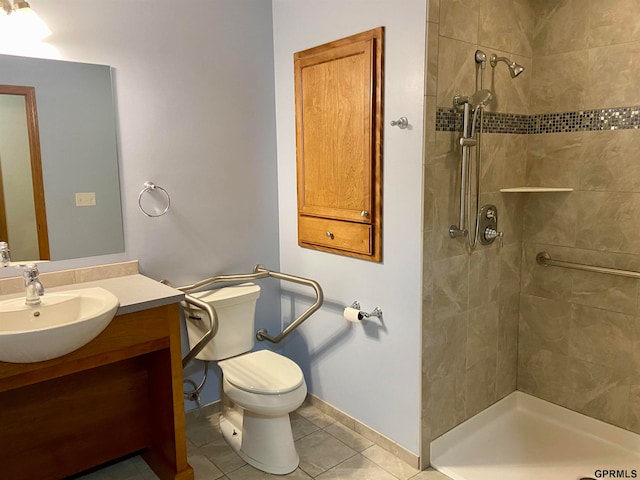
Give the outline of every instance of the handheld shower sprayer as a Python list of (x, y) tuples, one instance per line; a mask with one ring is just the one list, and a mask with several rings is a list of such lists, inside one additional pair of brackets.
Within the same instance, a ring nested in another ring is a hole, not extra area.
[[(481, 184), (480, 180), (482, 168), (481, 164), (482, 156), (481, 142), (483, 131), (483, 116), (485, 107), (491, 102), (493, 95), (491, 91), (484, 88), (484, 77), (487, 61), (487, 56), (482, 50), (476, 50), (474, 57), (476, 68), (476, 88), (480, 87), (475, 93), (469, 96), (456, 95), (453, 100), (454, 108), (463, 110), (462, 119), (462, 135), (459, 139), (461, 150), (460, 189), (460, 212), (458, 225), (451, 225), (448, 233), (451, 238), (466, 237), (470, 251), (474, 251), (479, 242), (485, 244), (490, 243), (497, 237), (502, 238), (502, 233), (494, 229), (484, 229), (481, 235), (481, 211), (480, 207), (481, 189)], [(524, 72), (524, 67), (509, 59), (492, 54), (489, 60), (490, 64), (494, 69), (499, 61), (508, 64), (512, 79)], [(471, 152), (475, 150), (475, 157)], [(476, 135), (476, 126), (478, 130)]]
[(465, 104), (469, 104), (472, 110), (479, 108), (484, 108), (492, 100), (493, 96), (492, 91), (485, 89), (476, 92), (472, 95), (469, 96), (457, 95), (454, 98), (454, 108), (462, 108)]
[(520, 65), (506, 57), (499, 57), (495, 54), (492, 54), (490, 58), (490, 63), (493, 68), (495, 68), (498, 62), (503, 62), (507, 64), (510, 70), (510, 74), (512, 78), (514, 78), (521, 74), (524, 70), (524, 67)]
[(489, 104), (493, 97), (493, 95), (491, 91), (487, 89), (483, 89), (478, 91), (469, 97), (469, 102), (473, 108), (479, 108), (477, 107), (483, 108)]
[[(476, 136), (475, 130), (477, 117), (492, 99), (493, 95), (489, 89), (482, 89), (469, 96), (456, 95), (453, 102), (454, 108), (463, 108), (463, 116), (462, 135), (459, 140), (462, 149), (461, 164), (460, 207), (459, 225), (451, 225), (449, 229), (450, 238), (467, 237), (471, 250), (475, 249), (478, 238), (478, 233), (477, 210), (475, 215), (476, 219), (473, 238), (469, 235), (469, 231), (466, 226), (467, 222), (471, 226), (470, 214), (471, 206), (471, 190), (470, 186), (472, 180), (471, 155), (470, 148), (479, 147), (480, 135)], [(480, 157), (478, 151), (475, 171), (476, 175), (474, 190), (479, 197), (479, 187)], [(479, 198), (476, 198), (475, 206), (479, 205)]]

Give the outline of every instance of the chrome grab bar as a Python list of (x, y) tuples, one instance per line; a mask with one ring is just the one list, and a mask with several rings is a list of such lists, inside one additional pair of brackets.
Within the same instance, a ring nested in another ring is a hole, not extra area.
[(214, 284), (224, 282), (244, 282), (269, 277), (309, 286), (313, 288), (316, 294), (316, 301), (279, 334), (275, 337), (270, 336), (265, 328), (256, 331), (256, 338), (260, 341), (268, 340), (272, 343), (279, 343), (296, 328), (320, 308), (323, 302), (323, 290), (316, 281), (305, 278), (283, 273), (268, 270), (261, 265), (255, 265), (253, 273), (222, 275), (211, 277), (192, 284), (176, 288), (185, 293), (185, 301), (206, 311), (211, 319), (210, 329), (194, 347), (183, 359), (183, 368), (198, 354), (203, 350), (206, 345), (215, 335), (218, 329), (218, 318), (214, 308), (189, 294), (189, 293)]
[(260, 341), (267, 340), (273, 343), (278, 343), (282, 340), (320, 308), (323, 302), (323, 292), (321, 287), (316, 281), (287, 274), (265, 270), (262, 266), (258, 265), (255, 269), (268, 272), (268, 275), (278, 279), (309, 286), (313, 288), (316, 294), (316, 301), (306, 310), (300, 315), (276, 337), (271, 337), (268, 333), (266, 329), (262, 328), (256, 334), (256, 338)]
[(209, 304), (198, 299), (186, 293), (184, 301), (189, 304), (193, 305), (203, 310), (208, 314), (210, 321), (209, 329), (205, 334), (183, 359), (182, 362), (183, 369), (201, 352), (209, 341), (214, 337), (218, 330), (218, 319), (217, 312)]
[(584, 271), (620, 276), (640, 279), (640, 272), (634, 271), (611, 268), (578, 263), (555, 260), (554, 261), (547, 252), (541, 252), (537, 254), (536, 259), (537, 263), (542, 266), (553, 266)]

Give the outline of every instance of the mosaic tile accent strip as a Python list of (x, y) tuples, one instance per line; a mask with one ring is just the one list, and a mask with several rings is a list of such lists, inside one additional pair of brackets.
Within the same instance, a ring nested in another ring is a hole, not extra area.
[[(583, 131), (594, 131), (624, 129), (640, 129), (640, 106), (627, 107), (613, 108), (531, 115), (485, 112), (483, 120), (483, 132), (488, 133), (527, 134), (559, 133)], [(462, 131), (462, 111), (451, 108), (438, 108), (436, 114), (436, 131)]]
[[(523, 134), (533, 133), (533, 128), (530, 116), (518, 114), (506, 114), (491, 112), (485, 112), (483, 118), (483, 131), (486, 133), (500, 133)], [(462, 132), (462, 111), (451, 108), (438, 108), (436, 115), (436, 131), (445, 131)]]
[(491, 112), (485, 112), (483, 116), (483, 131), (489, 133), (500, 133), (523, 134), (528, 134), (533, 133), (532, 129), (533, 129), (530, 115), (516, 114), (506, 114)]

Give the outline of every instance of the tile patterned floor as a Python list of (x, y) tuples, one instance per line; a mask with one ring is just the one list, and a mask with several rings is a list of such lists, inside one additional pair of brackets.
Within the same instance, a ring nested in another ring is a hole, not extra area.
[[(433, 470), (419, 472), (378, 446), (323, 413), (313, 406), (305, 404), (291, 415), (293, 433), (300, 460), (299, 468), (291, 474), (283, 476), (271, 476), (248, 465), (227, 446), (218, 428), (218, 413), (206, 416), (190, 412), (187, 416), (188, 459), (195, 472), (195, 480), (258, 480), (270, 478), (328, 480), (332, 479), (363, 480), (450, 480), (445, 475)], [(155, 475), (140, 457), (133, 457), (81, 476), (76, 480), (158, 480)]]

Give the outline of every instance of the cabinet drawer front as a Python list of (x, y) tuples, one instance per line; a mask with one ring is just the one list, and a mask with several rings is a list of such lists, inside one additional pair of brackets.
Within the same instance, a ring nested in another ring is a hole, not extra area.
[(298, 220), (299, 236), (299, 240), (301, 244), (310, 244), (323, 246), (336, 249), (359, 253), (368, 254), (372, 254), (372, 227), (368, 225), (318, 218), (299, 216)]

